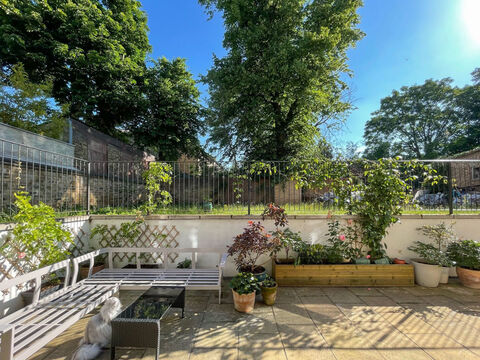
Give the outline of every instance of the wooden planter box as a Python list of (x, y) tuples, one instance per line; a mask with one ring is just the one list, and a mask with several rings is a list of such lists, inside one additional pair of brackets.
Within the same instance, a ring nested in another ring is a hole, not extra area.
[(273, 275), (279, 286), (414, 286), (414, 269), (412, 264), (389, 264), (385, 265), (375, 264), (360, 264), (310, 265), (291, 265), (277, 264), (273, 263)]

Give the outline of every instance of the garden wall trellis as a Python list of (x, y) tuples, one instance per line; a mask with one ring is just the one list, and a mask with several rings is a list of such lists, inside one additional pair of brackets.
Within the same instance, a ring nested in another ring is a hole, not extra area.
[[(179, 232), (175, 225), (170, 226), (166, 225), (154, 225), (143, 222), (137, 226), (140, 231), (139, 235), (133, 242), (129, 239), (119, 236), (120, 232), (120, 227), (116, 225), (109, 226), (103, 235), (98, 241), (98, 248), (117, 247), (159, 248), (176, 248), (180, 245), (177, 239)], [(162, 253), (144, 253), (140, 256), (145, 263), (158, 263), (163, 262)], [(135, 258), (135, 254), (127, 253), (114, 253), (113, 260), (121, 263), (134, 262)], [(168, 253), (168, 260), (174, 264), (179, 255), (176, 253)]]

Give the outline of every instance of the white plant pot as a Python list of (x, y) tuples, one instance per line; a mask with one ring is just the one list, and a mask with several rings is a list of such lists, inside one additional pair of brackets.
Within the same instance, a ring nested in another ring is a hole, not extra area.
[(448, 267), (442, 267), (441, 270), (441, 274), (440, 283), (443, 284), (447, 284), (449, 280), (449, 273), (450, 268)]
[(436, 265), (432, 265), (419, 262), (419, 261), (412, 260), (412, 264), (414, 265), (415, 278), (415, 282), (419, 285), (427, 287), (438, 287), (441, 279), (442, 271), (442, 267)]
[(456, 267), (450, 267), (449, 270), (449, 276), (452, 277), (458, 277), (456, 269)]

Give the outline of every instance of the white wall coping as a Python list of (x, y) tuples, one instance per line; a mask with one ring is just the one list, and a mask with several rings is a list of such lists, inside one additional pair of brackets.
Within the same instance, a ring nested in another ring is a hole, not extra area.
[[(152, 215), (144, 216), (144, 220), (225, 220), (261, 220), (263, 219), (261, 215), (212, 215), (204, 214), (194, 215), (184, 214), (186, 215), (178, 214), (176, 215)], [(398, 216), (399, 219), (450, 219), (480, 219), (480, 213), (478, 214), (456, 214), (452, 215), (442, 214), (406, 214)], [(133, 220), (138, 217), (135, 215), (90, 215), (88, 220), (105, 220), (109, 219), (122, 220)], [(288, 220), (323, 220), (328, 219), (328, 215), (324, 214), (320, 215), (303, 215), (288, 215)], [(346, 219), (354, 218), (357, 216), (351, 215), (334, 215), (335, 218)], [(264, 220), (269, 220), (268, 218)]]

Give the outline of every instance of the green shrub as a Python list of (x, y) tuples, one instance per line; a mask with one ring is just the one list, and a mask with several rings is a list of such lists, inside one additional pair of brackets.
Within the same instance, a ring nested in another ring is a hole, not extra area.
[(338, 264), (343, 263), (344, 258), (342, 250), (338, 247), (319, 244), (305, 244), (301, 249), (297, 249), (298, 253), (298, 257), (296, 263), (297, 264), (307, 265), (312, 264)]
[(425, 263), (432, 265), (437, 265), (447, 267), (453, 266), (454, 264), (446, 252), (439, 249), (435, 246), (431, 244), (427, 244), (419, 241), (417, 241), (412, 245), (408, 249), (418, 254)]
[(451, 243), (448, 247), (448, 252), (449, 258), (457, 264), (457, 266), (473, 270), (480, 270), (480, 243), (476, 241), (472, 240), (462, 240), (464, 241), (455, 242)]
[(187, 269), (191, 268), (192, 262), (192, 260), (187, 258), (185, 258), (185, 259), (177, 264), (177, 268), (183, 269)]
[(272, 288), (276, 286), (278, 286), (277, 285), (276, 281), (271, 277), (272, 276), (266, 275), (266, 278), (260, 283), (261, 287), (268, 288)]
[(253, 292), (260, 290), (259, 283), (256, 277), (251, 273), (245, 273), (241, 272), (234, 277), (230, 282), (230, 288), (232, 289), (240, 295), (245, 294), (250, 294)]
[(10, 262), (15, 265), (16, 269), (22, 273), (26, 273), (37, 269), (66, 259), (70, 254), (68, 247), (73, 241), (71, 232), (65, 228), (61, 223), (56, 221), (53, 208), (41, 202), (37, 206), (30, 203), (31, 197), (25, 192), (20, 192), (15, 194), (15, 205), (18, 211), (14, 217), (15, 225), (10, 236), (6, 237), (3, 243), (0, 247), (1, 254)]

